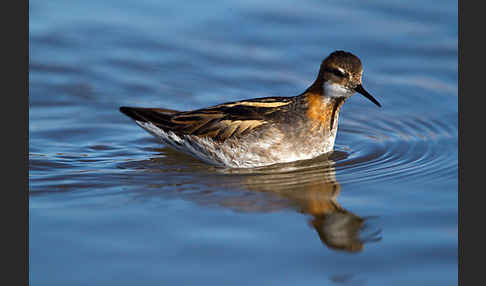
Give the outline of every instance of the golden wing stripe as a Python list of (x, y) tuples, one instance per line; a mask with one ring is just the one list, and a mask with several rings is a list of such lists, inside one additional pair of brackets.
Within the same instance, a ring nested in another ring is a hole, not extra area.
[(191, 134), (195, 132), (202, 127), (207, 124), (210, 120), (211, 119), (207, 119), (203, 120), (196, 122), (198, 124), (195, 124), (191, 127), (191, 125), (189, 125), (187, 126), (191, 128), (189, 129), (187, 129), (187, 131), (190, 135)]
[[(267, 122), (259, 120), (238, 120), (234, 121), (228, 120), (224, 120), (217, 123), (213, 128), (209, 129), (206, 133), (198, 134), (196, 135), (203, 137), (211, 137), (211, 138), (224, 140), (234, 135), (240, 135), (244, 132), (255, 128)], [(190, 133), (197, 131), (196, 129)]]
[(224, 120), (220, 122), (220, 123), (224, 129), (224, 132), (220, 135), (219, 135), (220, 137), (225, 139), (231, 137), (233, 134), (237, 129), (241, 121), (236, 121)]
[[(220, 118), (224, 117), (224, 114), (219, 113), (215, 114), (198, 113), (196, 114), (183, 114), (172, 117), (171, 120), (172, 122), (177, 123), (187, 124), (196, 122), (200, 120), (205, 120), (206, 117), (208, 120), (216, 118)], [(190, 121), (188, 121), (183, 118), (198, 118)]]
[(290, 104), (290, 102), (280, 102), (282, 101), (276, 102), (248, 102), (242, 101), (244, 102), (240, 102), (229, 104), (219, 105), (212, 108), (228, 107), (241, 106), (261, 107), (267, 107), (267, 108), (284, 106)]
[(238, 126), (239, 127), (238, 131), (238, 135), (239, 135), (248, 130), (248, 129), (251, 130), (267, 122), (259, 120), (243, 120), (245, 121), (241, 121)]

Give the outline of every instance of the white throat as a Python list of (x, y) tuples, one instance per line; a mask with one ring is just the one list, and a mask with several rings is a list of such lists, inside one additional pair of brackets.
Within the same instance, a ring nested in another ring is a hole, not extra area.
[(345, 98), (349, 97), (354, 94), (354, 92), (347, 89), (341, 85), (327, 82), (325, 82), (323, 86), (324, 92), (325, 95), (332, 98)]

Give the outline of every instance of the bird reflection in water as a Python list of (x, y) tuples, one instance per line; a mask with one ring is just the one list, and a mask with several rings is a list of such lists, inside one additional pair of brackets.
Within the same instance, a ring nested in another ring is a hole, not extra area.
[[(178, 191), (178, 196), (184, 197), (184, 193), (188, 194), (189, 199), (201, 204), (217, 205), (239, 211), (250, 212), (272, 212), (290, 208), (311, 216), (309, 224), (317, 233), (321, 241), (330, 249), (344, 251), (352, 253), (362, 251), (365, 243), (381, 240), (381, 230), (376, 227), (371, 217), (363, 218), (343, 208), (337, 201), (341, 188), (335, 174), (335, 162), (348, 156), (345, 152), (336, 151), (330, 156), (321, 156), (310, 160), (300, 161), (257, 168), (239, 169), (224, 169), (216, 168), (208, 170), (207, 165), (202, 168), (198, 162), (187, 164), (189, 158), (164, 148), (161, 155), (173, 154), (167, 156), (150, 159), (150, 165), (159, 168), (161, 163), (166, 167), (177, 169), (178, 175), (190, 173), (192, 178), (190, 184), (196, 180), (199, 186), (203, 186), (204, 190)], [(164, 178), (165, 184), (157, 185), (151, 184), (152, 189), (167, 186), (168, 181), (176, 180), (179, 186), (185, 185), (181, 177), (174, 174)], [(180, 161), (187, 162), (181, 165)], [(223, 189), (232, 191), (220, 191)], [(155, 171), (155, 167), (150, 170)], [(163, 171), (167, 174), (167, 169)]]
[[(352, 252), (362, 251), (364, 243), (379, 241), (381, 232), (379, 229), (372, 230), (372, 224), (366, 223), (370, 218), (363, 218), (348, 211), (339, 205), (337, 199), (341, 190), (341, 186), (336, 179), (334, 166), (336, 158), (346, 156), (345, 152), (334, 152), (332, 157), (324, 156), (311, 160), (302, 161), (259, 168), (245, 169), (228, 169), (221, 172), (232, 174), (237, 174), (241, 176), (241, 182), (245, 189), (278, 195), (279, 200), (269, 200), (265, 206), (260, 204), (260, 208), (268, 208), (274, 211), (280, 207), (286, 207), (291, 206), (301, 212), (312, 216), (309, 222), (310, 226), (315, 229), (321, 241), (331, 249)], [(238, 204), (232, 203), (233, 208)]]

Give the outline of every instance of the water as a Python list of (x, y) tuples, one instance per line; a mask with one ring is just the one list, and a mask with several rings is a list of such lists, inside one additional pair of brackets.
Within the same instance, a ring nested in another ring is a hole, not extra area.
[[(29, 207), (29, 268), (31, 285), (249, 285), (456, 285), (458, 264), (457, 167), (457, 3), (453, 1), (298, 1), (194, 1), (35, 1), (30, 1), (30, 14)], [(165, 147), (118, 111), (119, 106), (161, 107), (188, 110), (224, 102), (266, 96), (292, 96), (300, 93), (315, 79), (321, 59), (337, 48), (358, 54), (364, 65), (364, 86), (384, 105), (381, 110), (358, 94), (346, 102), (341, 111), (335, 153), (312, 160), (252, 170), (228, 170), (215, 168)]]

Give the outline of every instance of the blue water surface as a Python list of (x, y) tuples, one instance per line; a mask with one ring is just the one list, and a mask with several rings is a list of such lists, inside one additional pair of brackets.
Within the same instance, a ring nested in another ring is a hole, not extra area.
[[(32, 1), (29, 10), (29, 285), (457, 285), (458, 255), (457, 64), (458, 50), (457, 1), (287, 1), (153, 1), (92, 1)], [(364, 67), (363, 84), (384, 106), (380, 109), (358, 94), (347, 101), (341, 110), (335, 152), (329, 157), (257, 170), (219, 170), (166, 147), (117, 110), (121, 106), (163, 107), (187, 111), (229, 101), (268, 96), (296, 96), (315, 80), (321, 60), (336, 49), (349, 50), (360, 57)]]

